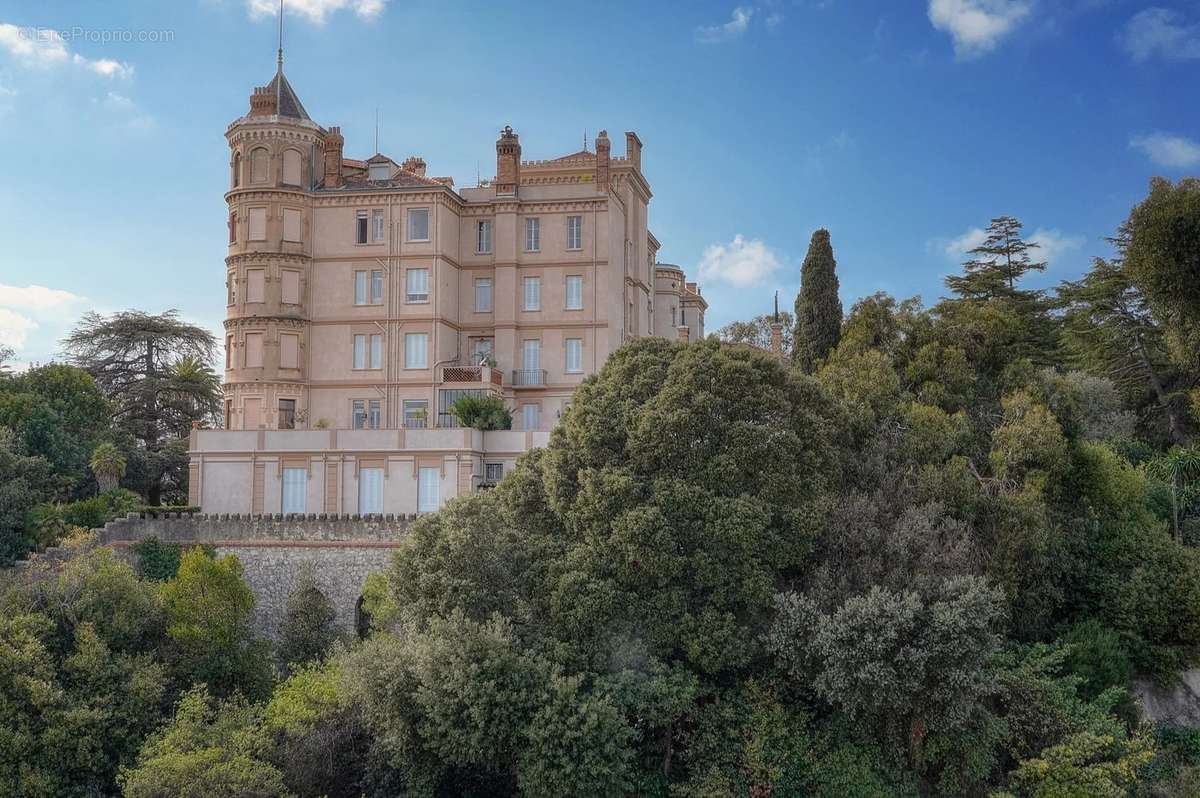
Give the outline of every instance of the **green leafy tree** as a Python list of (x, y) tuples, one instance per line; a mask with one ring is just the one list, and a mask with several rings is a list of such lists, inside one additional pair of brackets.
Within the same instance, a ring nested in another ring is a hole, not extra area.
[(277, 653), (281, 662), (290, 669), (312, 661), (322, 659), (330, 649), (337, 637), (335, 626), (336, 613), (333, 604), (321, 590), (317, 582), (314, 570), (311, 565), (301, 570), (287, 600), (284, 618), (280, 628), (280, 639)]
[(238, 798), (287, 798), (292, 795), (285, 786), (283, 774), (265, 758), (268, 745), (259, 723), (259, 709), (238, 699), (217, 703), (204, 686), (187, 691), (180, 700), (173, 719), (150, 739), (142, 749), (135, 764), (121, 773), (122, 794), (127, 798), (161, 798), (168, 795), (183, 798), (205, 798), (216, 795)]
[(795, 303), (794, 359), (797, 366), (807, 373), (815, 371), (819, 364), (838, 343), (842, 325), (842, 309), (835, 261), (828, 230), (820, 229), (813, 233), (808, 252), (801, 268), (801, 289)]
[(1180, 519), (1181, 494), (1194, 490), (1193, 485), (1200, 481), (1200, 448), (1184, 448), (1176, 446), (1147, 464), (1147, 472), (1167, 485), (1171, 501), (1172, 529), (1176, 538), (1182, 540), (1182, 529)]
[(0, 565), (8, 565), (25, 555), (36, 542), (31, 526), (33, 508), (51, 497), (55, 482), (50, 463), (41, 457), (26, 457), (13, 451), (13, 437), (5, 428), (0, 428)]
[(205, 683), (216, 695), (228, 695), (238, 691), (251, 698), (260, 698), (269, 690), (272, 675), (266, 644), (255, 636), (252, 627), (255, 598), (242, 576), (242, 568), (236, 557), (228, 555), (215, 559), (198, 546), (184, 553), (176, 577), (160, 587), (168, 624), (167, 632), (171, 642), (170, 657), (179, 674), (193, 683)]
[(186, 437), (193, 421), (206, 422), (215, 418), (220, 408), (220, 391), (215, 379), (203, 373), (203, 364), (212, 361), (216, 342), (211, 332), (180, 320), (174, 310), (157, 316), (138, 311), (124, 311), (107, 317), (89, 312), (63, 341), (63, 350), (72, 362), (92, 375), (99, 387), (114, 405), (114, 424), (128, 432), (144, 452), (147, 464), (143, 488), (149, 504), (158, 504), (167, 483), (184, 483), (187, 469), (180, 475), (178, 458), (163, 457), (170, 444)]
[(1082, 732), (1046, 749), (1038, 757), (1024, 761), (1010, 774), (1010, 791), (993, 793), (993, 798), (1100, 798), (1121, 798), (1130, 794), (1128, 789), (1138, 781), (1138, 772), (1154, 758), (1153, 745), (1148, 735), (1143, 733), (1129, 739), (1123, 739), (1113, 736)]
[(1021, 237), (1022, 223), (1013, 216), (1001, 216), (991, 220), (985, 234), (984, 241), (969, 251), (970, 258), (963, 263), (964, 274), (947, 276), (946, 283), (951, 291), (963, 298), (982, 300), (1017, 296), (1017, 283), (1030, 271), (1045, 271), (1046, 262), (1032, 260), (1030, 254), (1040, 246)]
[(126, 468), (126, 458), (112, 442), (103, 442), (93, 452), (89, 464), (103, 493), (116, 489), (120, 479), (124, 476)]
[(450, 405), (449, 412), (464, 426), (481, 430), (506, 430), (511, 428), (512, 417), (502, 398), (493, 394), (481, 395), (466, 394)]

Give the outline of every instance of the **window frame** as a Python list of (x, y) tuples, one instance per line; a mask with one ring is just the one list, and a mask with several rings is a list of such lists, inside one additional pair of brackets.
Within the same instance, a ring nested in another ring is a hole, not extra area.
[[(564, 310), (573, 311), (580, 311), (584, 310), (584, 278), (582, 274), (567, 274), (564, 279)], [(578, 303), (574, 305), (571, 304), (571, 289), (572, 281), (578, 281)]]
[[(277, 425), (278, 429), (287, 429), (292, 430), (296, 429), (296, 400), (293, 398), (277, 398)], [(286, 410), (284, 406), (285, 402), (291, 405), (290, 410)], [(289, 423), (285, 426), (284, 421), (285, 417), (289, 419)]]
[[(429, 414), (429, 399), (402, 399), (402, 424), (405, 429), (425, 429), (429, 428), (430, 415)], [(424, 419), (422, 419), (420, 424), (410, 424), (410, 409), (416, 410), (418, 406), (424, 410)]]
[(582, 234), (583, 224), (583, 219), (582, 215), (570, 215), (566, 217), (566, 237), (567, 243), (565, 248), (569, 251), (581, 251), (583, 248), (583, 238)]
[(365, 245), (369, 244), (369, 211), (366, 209), (356, 209), (355, 214), (354, 242), (356, 246)]
[[(414, 243), (427, 242), (431, 240), (430, 224), (432, 215), (429, 207), (407, 208), (406, 210), (405, 241)], [(425, 236), (422, 238), (417, 238), (413, 236), (413, 215), (423, 213), (425, 217)]]
[(370, 215), (370, 234), (372, 243), (380, 243), (386, 241), (386, 221), (383, 209), (372, 209)]
[(533, 253), (541, 251), (540, 244), (540, 217), (532, 216), (534, 217), (525, 217), (525, 252)]
[[(570, 374), (579, 374), (583, 373), (583, 338), (579, 337), (573, 337), (564, 339), (564, 372)], [(575, 368), (571, 368), (571, 352), (573, 343), (577, 348), (577, 364)]]
[[(428, 304), (430, 301), (430, 292), (429, 288), (430, 278), (430, 269), (427, 267), (413, 267), (405, 269), (405, 304)], [(424, 283), (425, 291), (421, 293), (413, 291), (411, 286), (410, 279), (415, 273), (422, 273), (424, 276)]]
[[(428, 356), (429, 336), (428, 332), (406, 332), (404, 335), (405, 359), (404, 370), (423, 370), (428, 368)], [(421, 354), (420, 363), (416, 365), (410, 362), (410, 340), (414, 340), (418, 337), (423, 338), (423, 345), (421, 348)]]
[[(479, 313), (490, 313), (494, 312), (494, 281), (492, 277), (476, 277), (474, 280), (474, 312)], [(480, 288), (486, 285), (487, 302), (485, 307), (481, 307), (480, 302)]]
[[(541, 275), (530, 275), (523, 277), (522, 283), (522, 312), (540, 312), (542, 309), (541, 294)], [(531, 307), (529, 286), (536, 286), (536, 300)]]
[[(475, 254), (492, 254), (493, 250), (493, 245), (492, 241), (493, 233), (493, 224), (492, 220), (477, 220), (476, 229), (476, 247)], [(486, 242), (486, 248), (480, 245)]]

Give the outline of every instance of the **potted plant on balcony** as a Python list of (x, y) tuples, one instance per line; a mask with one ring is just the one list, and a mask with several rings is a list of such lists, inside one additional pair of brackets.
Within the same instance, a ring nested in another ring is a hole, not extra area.
[(482, 430), (509, 430), (512, 425), (512, 415), (500, 397), (493, 395), (478, 396), (474, 395), (464, 395), (449, 406), (449, 411), (462, 426)]

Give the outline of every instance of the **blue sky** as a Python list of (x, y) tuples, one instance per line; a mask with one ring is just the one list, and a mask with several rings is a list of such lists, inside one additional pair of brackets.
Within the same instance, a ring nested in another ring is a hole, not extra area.
[[(811, 231), (825, 225), (832, 233), (845, 303), (878, 290), (936, 300), (963, 250), (994, 215), (1017, 215), (1051, 262), (1042, 285), (1079, 275), (1154, 176), (1195, 174), (1200, 164), (1200, 107), (1192, 87), (1200, 61), (1200, 1), (1077, 0), (763, 0), (757, 3), (473, 2), (410, 0), (292, 0), (287, 4), (286, 72), (311, 115), (323, 125), (341, 125), (350, 157), (372, 154), (376, 107), (383, 118), (380, 149), (396, 158), (417, 155), (462, 186), (493, 174), (495, 133), (507, 123), (520, 132), (525, 158), (553, 157), (579, 149), (583, 136), (607, 127), (619, 152), (625, 130), (636, 130), (645, 144), (643, 167), (654, 189), (650, 227), (664, 245), (661, 255), (699, 278), (710, 303), (709, 328), (769, 310), (775, 289), (790, 306)], [(178, 308), (184, 316), (218, 331), (224, 310), (226, 125), (246, 110), (250, 88), (268, 81), (274, 69), (275, 19), (272, 0), (199, 0), (43, 3), (6, 1), (0, 10), (0, 341), (16, 348), (19, 361), (49, 361), (72, 323), (85, 310)]]

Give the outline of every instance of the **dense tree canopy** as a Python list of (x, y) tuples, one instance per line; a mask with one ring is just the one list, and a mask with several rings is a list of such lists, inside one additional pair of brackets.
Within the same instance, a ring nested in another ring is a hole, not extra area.
[(809, 248), (801, 269), (801, 289), (795, 303), (795, 328), (793, 340), (793, 354), (796, 365), (807, 373), (811, 373), (838, 343), (842, 326), (842, 305), (839, 295), (839, 283), (836, 273), (836, 264), (828, 230), (820, 229), (813, 233)]

